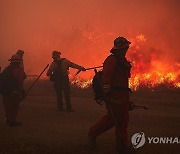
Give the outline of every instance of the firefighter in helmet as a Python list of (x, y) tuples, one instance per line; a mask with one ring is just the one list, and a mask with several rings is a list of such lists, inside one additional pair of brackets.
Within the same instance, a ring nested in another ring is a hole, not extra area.
[(86, 70), (85, 68), (72, 62), (65, 58), (61, 58), (61, 52), (57, 51), (53, 51), (52, 54), (53, 61), (50, 66), (48, 71), (47, 72), (47, 76), (50, 76), (50, 80), (55, 83), (53, 85), (55, 89), (57, 97), (57, 107), (59, 111), (63, 111), (63, 105), (62, 96), (62, 92), (64, 93), (66, 104), (66, 111), (69, 112), (73, 112), (70, 99), (70, 91), (69, 76), (68, 78), (69, 72), (69, 67), (77, 69), (84, 71)]
[(131, 64), (126, 58), (126, 54), (131, 43), (130, 41), (123, 37), (119, 37), (114, 40), (114, 45), (113, 47), (110, 51), (111, 55), (108, 56), (105, 60), (103, 65), (102, 78), (102, 84), (104, 96), (104, 100), (106, 104), (107, 111), (106, 115), (99, 120), (96, 124), (91, 127), (90, 127), (88, 135), (89, 136), (89, 140), (91, 147), (95, 147), (96, 145), (96, 139), (99, 135), (115, 126), (115, 130), (117, 147), (118, 152), (123, 152), (127, 151), (128, 147), (128, 137), (127, 130), (129, 118), (128, 110), (129, 92), (130, 92), (129, 85), (128, 81), (130, 77)]
[(2, 74), (3, 82), (3, 86), (2, 97), (5, 110), (6, 122), (7, 125), (11, 127), (14, 127), (19, 126), (23, 123), (20, 122), (17, 122), (16, 120), (19, 107), (19, 100), (23, 97), (25, 96), (25, 92), (23, 88), (23, 82), (25, 77), (24, 72), (25, 71), (21, 68), (22, 58), (17, 55), (12, 56), (10, 60), (10, 65), (3, 70)]

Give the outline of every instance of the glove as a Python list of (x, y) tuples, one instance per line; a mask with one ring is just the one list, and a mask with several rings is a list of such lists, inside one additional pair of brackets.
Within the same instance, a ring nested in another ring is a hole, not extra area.
[(82, 71), (86, 71), (86, 68), (85, 68), (81, 66), (80, 70)]

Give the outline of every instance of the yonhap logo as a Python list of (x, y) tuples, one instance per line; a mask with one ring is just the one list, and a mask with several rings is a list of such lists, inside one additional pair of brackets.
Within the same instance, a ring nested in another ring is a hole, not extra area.
[(131, 141), (134, 148), (136, 149), (143, 146), (145, 143), (145, 134), (142, 132), (138, 133), (137, 133), (132, 136)]
[(145, 138), (145, 136), (144, 132), (138, 132), (140, 133), (136, 133), (132, 136), (131, 141), (134, 148), (136, 149), (143, 146), (145, 144), (146, 140), (146, 139), (147, 138), (148, 145), (149, 144), (180, 144), (180, 138), (178, 137), (148, 137)]

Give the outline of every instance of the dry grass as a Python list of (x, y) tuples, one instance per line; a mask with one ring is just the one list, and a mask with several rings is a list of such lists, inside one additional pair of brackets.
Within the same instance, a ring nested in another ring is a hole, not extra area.
[[(29, 96), (21, 103), (21, 107), (19, 113), (18, 120), (23, 122), (23, 126), (16, 128), (10, 128), (4, 125), (4, 110), (1, 102), (0, 105), (0, 113), (1, 111), (0, 120), (0, 153), (34, 153), (73, 153), (77, 154), (81, 153), (88, 154), (93, 153), (106, 154), (115, 154), (115, 139), (114, 128), (102, 135), (97, 139), (98, 147), (95, 151), (89, 149), (87, 139), (87, 134), (89, 127), (95, 123), (99, 118), (106, 113), (105, 106), (100, 106), (94, 103), (93, 98), (93, 93), (90, 88), (83, 90), (73, 87), (71, 89), (72, 104), (75, 111), (74, 113), (58, 112), (56, 108), (56, 100), (53, 88), (49, 81), (39, 81), (29, 94)], [(146, 91), (141, 91), (139, 92), (134, 92), (131, 97), (131, 100), (135, 102), (139, 105), (144, 105), (150, 108), (146, 111), (140, 109), (130, 112), (129, 135), (129, 139), (134, 133), (143, 131), (146, 136), (176, 136), (180, 137), (180, 116), (179, 112), (180, 104), (180, 92), (171, 92), (163, 91), (165, 92), (156, 91), (152, 92)], [(160, 154), (176, 154), (180, 153), (180, 145), (154, 145), (146, 144), (136, 152), (142, 154), (146, 153), (153, 154), (159, 153)], [(26, 82), (26, 88), (29, 86), (32, 81)]]

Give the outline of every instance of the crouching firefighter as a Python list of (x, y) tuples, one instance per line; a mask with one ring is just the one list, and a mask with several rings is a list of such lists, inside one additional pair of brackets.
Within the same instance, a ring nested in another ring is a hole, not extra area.
[(125, 152), (128, 148), (128, 137), (127, 130), (129, 118), (128, 108), (129, 94), (130, 90), (128, 84), (128, 80), (130, 77), (131, 64), (130, 63), (125, 57), (130, 44), (132, 44), (126, 38), (122, 37), (119, 37), (114, 40), (114, 47), (110, 50), (111, 54), (105, 60), (103, 65), (102, 76), (102, 83), (103, 97), (104, 101), (106, 104), (107, 112), (105, 116), (101, 118), (98, 122), (89, 129), (89, 134), (88, 132), (90, 146), (93, 148), (96, 146), (96, 139), (99, 135), (115, 126), (116, 141), (117, 147), (118, 152)]
[(55, 51), (52, 52), (52, 57), (54, 61), (51, 64), (48, 71), (47, 72), (47, 76), (50, 76), (50, 80), (54, 83), (53, 85), (56, 92), (57, 98), (57, 109), (58, 107), (59, 111), (63, 111), (63, 105), (62, 96), (62, 92), (64, 93), (66, 104), (66, 110), (67, 112), (71, 112), (73, 111), (71, 106), (70, 95), (70, 87), (68, 73), (69, 75), (69, 67), (78, 69), (83, 71), (87, 70), (85, 68), (74, 63), (65, 58), (60, 58), (61, 52)]
[(23, 68), (20, 67), (22, 60), (18, 55), (15, 55), (11, 57), (9, 66), (5, 68), (1, 74), (1, 78), (2, 82), (1, 87), (1, 91), (4, 107), (5, 108), (6, 124), (11, 127), (14, 127), (19, 126), (23, 123), (15, 121), (17, 117), (19, 106), (19, 100), (23, 97), (25, 96), (25, 92), (23, 88), (23, 82), (25, 78), (25, 76)]

